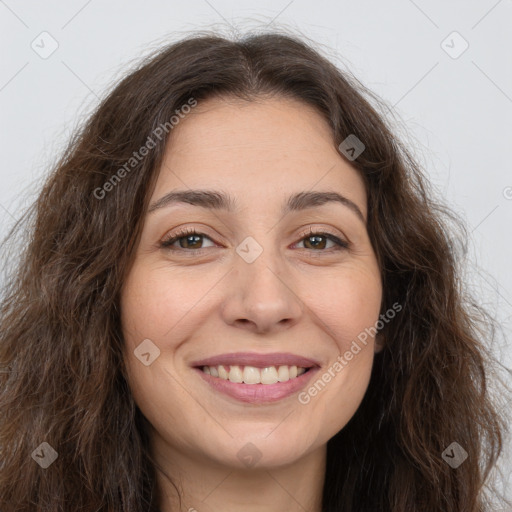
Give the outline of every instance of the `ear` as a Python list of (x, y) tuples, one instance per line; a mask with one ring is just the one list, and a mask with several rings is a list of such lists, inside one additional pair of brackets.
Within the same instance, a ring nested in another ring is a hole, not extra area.
[(377, 353), (381, 352), (384, 349), (385, 345), (385, 340), (384, 336), (380, 333), (376, 333), (378, 334), (375, 337), (374, 348), (374, 352)]

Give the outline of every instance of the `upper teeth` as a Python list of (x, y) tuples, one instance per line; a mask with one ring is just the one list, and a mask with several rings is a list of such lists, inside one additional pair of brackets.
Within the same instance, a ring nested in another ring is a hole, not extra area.
[(243, 366), (233, 365), (229, 366), (220, 365), (216, 366), (203, 366), (202, 369), (205, 373), (236, 383), (257, 384), (274, 384), (278, 382), (284, 382), (301, 375), (307, 370), (303, 367), (291, 366), (281, 366), (277, 367), (273, 366), (263, 368), (259, 368), (251, 366)]

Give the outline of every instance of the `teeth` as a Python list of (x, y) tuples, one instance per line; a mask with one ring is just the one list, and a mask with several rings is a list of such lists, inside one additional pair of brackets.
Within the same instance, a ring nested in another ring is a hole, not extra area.
[(276, 370), (276, 367), (266, 367), (268, 368), (263, 368), (261, 371), (261, 381), (259, 381), (263, 384), (274, 384), (278, 382), (278, 370)]
[(289, 380), (290, 379), (289, 374), (289, 370), (287, 366), (280, 366), (278, 369), (277, 376), (277, 380), (280, 382), (285, 382)]
[(274, 384), (278, 382), (284, 382), (297, 377), (305, 373), (306, 369), (302, 367), (281, 365), (277, 367), (273, 366), (263, 368), (259, 368), (251, 366), (242, 366), (236, 365), (226, 366), (221, 365), (217, 366), (203, 366), (202, 371), (213, 376), (236, 383), (255, 384)]
[(249, 366), (245, 366), (243, 372), (243, 382), (249, 384), (257, 384), (261, 382), (261, 377), (260, 372), (257, 368)]
[(228, 372), (224, 366), (221, 365), (217, 367), (218, 371), (218, 376), (223, 379), (226, 380), (228, 380)]
[(242, 383), (243, 381), (243, 375), (241, 370), (239, 366), (237, 365), (232, 365), (234, 366), (230, 366), (230, 370), (228, 376), (228, 380), (235, 383)]

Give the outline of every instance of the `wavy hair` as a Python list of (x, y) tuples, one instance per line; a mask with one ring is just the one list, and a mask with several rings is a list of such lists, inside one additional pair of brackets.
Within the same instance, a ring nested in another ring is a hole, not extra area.
[[(12, 254), (16, 256), (3, 293), (0, 312), (0, 407), (0, 509), (4, 512), (52, 512), (76, 510), (83, 512), (144, 512), (158, 510), (157, 466), (149, 451), (148, 424), (132, 398), (123, 361), (119, 303), (120, 291), (132, 261), (168, 138), (157, 139), (147, 155), (119, 173), (136, 151), (191, 98), (234, 97), (249, 101), (267, 97), (291, 97), (314, 107), (328, 122), (337, 145), (354, 133), (367, 148), (352, 164), (365, 180), (368, 204), (367, 230), (379, 264), (383, 283), (382, 313), (398, 301), (403, 310), (380, 331), (387, 344), (375, 357), (369, 386), (360, 406), (348, 424), (328, 442), (326, 477), (323, 490), (323, 512), (478, 512), (489, 511), (488, 480), (502, 450), (506, 425), (489, 386), (493, 360), (488, 345), (493, 338), (492, 317), (469, 295), (463, 283), (453, 232), (464, 233), (462, 221), (435, 197), (421, 169), (372, 101), (378, 99), (352, 76), (337, 67), (304, 37), (275, 33), (249, 34), (233, 40), (214, 33), (197, 33), (159, 49), (144, 60), (109, 91), (72, 138), (37, 197), (5, 241), (13, 246), (14, 234), (25, 228), (25, 245)], [(58, 457), (46, 471), (33, 461), (33, 453), (44, 441), (57, 451)], [(441, 454), (454, 441), (469, 455), (457, 469), (446, 463)]]

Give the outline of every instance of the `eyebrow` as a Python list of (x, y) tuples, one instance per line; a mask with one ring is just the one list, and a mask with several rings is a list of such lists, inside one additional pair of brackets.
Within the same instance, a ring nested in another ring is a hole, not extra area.
[[(148, 210), (148, 214), (152, 213), (159, 209), (178, 203), (185, 203), (204, 208), (218, 210), (225, 210), (232, 213), (238, 209), (238, 204), (235, 198), (221, 191), (205, 190), (177, 190), (168, 193), (150, 205)], [(326, 191), (312, 191), (308, 192), (301, 192), (291, 195), (284, 204), (282, 210), (283, 215), (293, 211), (300, 211), (309, 208), (321, 206), (331, 202), (335, 202), (344, 205), (357, 215), (360, 220), (366, 225), (366, 221), (359, 207), (352, 201), (346, 197), (336, 192)]]

